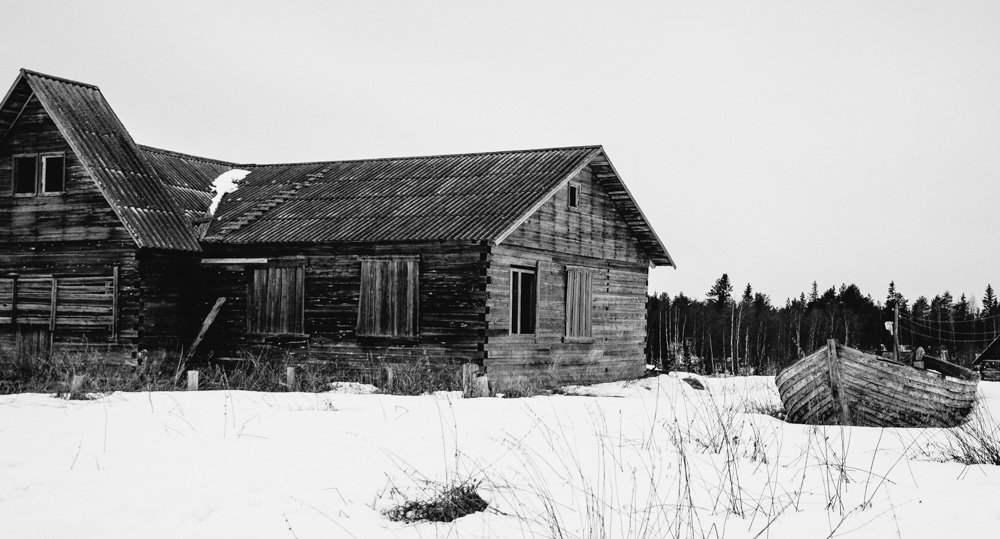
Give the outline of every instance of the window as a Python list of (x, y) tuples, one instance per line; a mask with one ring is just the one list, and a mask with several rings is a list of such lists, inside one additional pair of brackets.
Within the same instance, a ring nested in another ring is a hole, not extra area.
[(54, 155), (43, 155), (39, 164), (39, 155), (23, 155), (14, 157), (13, 168), (14, 181), (13, 192), (14, 196), (32, 196), (40, 192), (44, 194), (53, 194), (63, 192), (65, 187), (65, 157), (61, 154)]
[(248, 333), (257, 334), (303, 334), (304, 304), (304, 267), (302, 261), (295, 261), (293, 265), (289, 265), (289, 261), (275, 261), (275, 264), (264, 267), (251, 267), (247, 307)]
[(414, 338), (418, 336), (419, 280), (419, 259), (415, 257), (393, 257), (361, 259), (361, 273), (357, 333), (359, 337)]
[(536, 318), (536, 293), (537, 283), (535, 270), (523, 268), (513, 268), (511, 274), (511, 319), (510, 334), (535, 334)]
[(578, 208), (579, 202), (579, 187), (575, 185), (570, 184), (568, 187), (568, 208)]
[(62, 192), (64, 188), (65, 158), (61, 155), (56, 156), (43, 156), (42, 161), (42, 187), (41, 191), (44, 193), (55, 193)]
[(575, 338), (590, 338), (592, 334), (592, 272), (582, 268), (567, 268), (566, 297), (566, 337)]
[(14, 158), (13, 168), (14, 180), (13, 195), (34, 195), (36, 192), (36, 179), (37, 157), (33, 155), (31, 156), (18, 156)]

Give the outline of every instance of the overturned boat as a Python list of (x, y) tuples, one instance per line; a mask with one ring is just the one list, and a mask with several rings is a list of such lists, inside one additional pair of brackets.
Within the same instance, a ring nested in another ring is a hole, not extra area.
[(775, 379), (786, 413), (786, 420), (795, 423), (887, 427), (949, 427), (959, 425), (971, 411), (975, 401), (979, 376), (976, 372), (942, 360), (925, 356), (913, 366), (862, 352), (829, 340), (826, 346), (782, 370)]

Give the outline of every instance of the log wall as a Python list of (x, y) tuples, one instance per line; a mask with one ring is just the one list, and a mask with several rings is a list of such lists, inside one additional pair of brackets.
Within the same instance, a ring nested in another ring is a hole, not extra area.
[[(424, 362), (431, 365), (448, 366), (468, 362), (481, 362), (483, 357), (482, 340), (485, 333), (485, 291), (487, 247), (477, 243), (454, 243), (299, 246), (232, 246), (210, 245), (206, 247), (205, 258), (246, 257), (274, 258), (303, 256), (305, 260), (304, 311), (304, 335), (264, 336), (247, 334), (247, 286), (250, 266), (242, 264), (202, 265), (206, 288), (197, 312), (200, 321), (218, 297), (225, 296), (227, 300), (206, 339), (205, 351), (218, 356), (237, 356), (248, 351), (259, 350), (292, 354), (303, 361), (331, 362), (353, 367), (380, 363), (405, 363)], [(419, 256), (418, 338), (407, 340), (357, 336), (362, 257), (392, 255)]]
[[(488, 271), (488, 326), (485, 364), (492, 383), (500, 386), (517, 383), (519, 377), (546, 383), (596, 382), (638, 377), (644, 370), (645, 304), (648, 281), (648, 260), (641, 252), (635, 239), (618, 214), (607, 194), (594, 184), (590, 171), (586, 169), (571, 183), (579, 187), (579, 205), (575, 209), (568, 208), (568, 189), (564, 187), (491, 252)], [(592, 339), (566, 338), (566, 297), (567, 265), (588, 268), (593, 276)], [(537, 307), (537, 332), (533, 335), (510, 335), (510, 274), (512, 266), (537, 268), (539, 277)]]

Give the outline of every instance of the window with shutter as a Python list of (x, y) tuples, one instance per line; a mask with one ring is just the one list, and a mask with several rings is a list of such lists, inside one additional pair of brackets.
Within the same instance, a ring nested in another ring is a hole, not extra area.
[(582, 268), (567, 268), (566, 297), (566, 336), (570, 338), (592, 338), (592, 293), (593, 281), (591, 272)]
[(273, 335), (278, 334), (304, 334), (304, 265), (298, 263), (294, 265), (284, 264), (250, 268), (247, 311), (248, 333)]
[(419, 259), (415, 257), (394, 257), (390, 258), (367, 258), (361, 260), (361, 275), (357, 333), (359, 337), (416, 338), (419, 334), (418, 321), (419, 299)]

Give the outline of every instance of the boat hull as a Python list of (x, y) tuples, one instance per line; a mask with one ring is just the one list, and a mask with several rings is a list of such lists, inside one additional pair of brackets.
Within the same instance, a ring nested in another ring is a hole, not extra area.
[(974, 372), (951, 364), (940, 364), (941, 368), (956, 376), (947, 376), (936, 371), (920, 369), (874, 356), (830, 341), (827, 346), (802, 359), (780, 372), (775, 380), (786, 412), (786, 420), (794, 423), (888, 427), (950, 427), (960, 424), (971, 411), (975, 402), (978, 377)]

